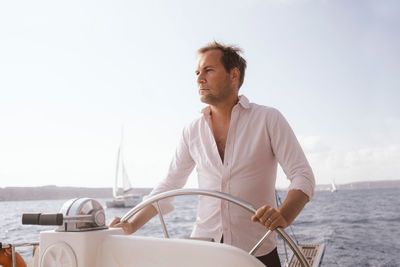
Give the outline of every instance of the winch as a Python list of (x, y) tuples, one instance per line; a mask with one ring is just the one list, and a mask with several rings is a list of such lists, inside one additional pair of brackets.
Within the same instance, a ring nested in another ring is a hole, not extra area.
[(101, 204), (96, 200), (89, 198), (77, 198), (66, 201), (60, 210), (60, 213), (53, 214), (37, 213), (25, 213), (22, 217), (22, 224), (41, 225), (60, 225), (55, 231), (62, 232), (78, 232), (105, 229), (109, 228), (105, 224), (106, 219), (104, 210)]

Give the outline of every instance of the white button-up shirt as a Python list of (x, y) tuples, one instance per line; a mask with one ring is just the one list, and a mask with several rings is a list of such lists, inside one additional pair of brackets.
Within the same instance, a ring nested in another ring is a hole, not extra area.
[[(230, 125), (227, 137), (223, 163), (218, 152), (217, 146), (212, 132), (210, 106), (202, 110), (203, 115), (184, 128), (183, 133), (169, 168), (167, 176), (152, 190), (151, 195), (183, 187), (195, 165), (198, 175), (198, 183), (200, 189), (214, 190), (230, 194), (252, 204), (256, 209), (264, 205), (269, 205), (276, 208), (275, 193), (275, 185), (278, 162), (291, 182), (289, 189), (298, 189), (304, 192), (311, 200), (314, 192), (315, 180), (310, 166), (292, 130), (286, 120), (276, 109), (255, 104), (249, 102), (245, 96), (241, 96), (239, 102), (232, 109)], [(192, 236), (197, 237), (210, 237), (219, 242), (223, 234), (224, 242), (249, 251), (265, 233), (267, 229), (260, 224), (251, 221), (251, 214), (246, 210), (231, 203), (214, 198), (200, 196), (197, 213), (197, 217)], [(276, 246), (277, 238), (274, 233), (256, 253), (257, 257), (271, 252)], [(163, 214), (170, 212), (173, 208), (170, 200), (159, 201), (160, 209)]]

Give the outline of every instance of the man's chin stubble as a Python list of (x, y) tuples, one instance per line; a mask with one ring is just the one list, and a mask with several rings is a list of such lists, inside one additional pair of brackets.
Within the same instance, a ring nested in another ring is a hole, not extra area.
[(210, 105), (216, 102), (217, 102), (215, 98), (216, 97), (214, 97), (211, 95), (204, 95), (200, 96), (200, 101), (206, 104), (210, 104)]

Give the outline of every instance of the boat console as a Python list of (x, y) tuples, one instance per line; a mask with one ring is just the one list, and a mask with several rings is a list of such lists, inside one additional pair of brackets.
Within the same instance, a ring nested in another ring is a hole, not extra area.
[[(186, 240), (169, 238), (168, 232), (161, 214), (159, 212), (160, 219), (166, 238), (143, 237), (132, 235), (125, 235), (120, 227), (110, 229), (106, 226), (104, 209), (98, 201), (87, 198), (71, 199), (65, 203), (58, 214), (23, 214), (22, 219), (23, 224), (48, 225), (56, 225), (57, 229), (50, 231), (44, 231), (40, 233), (39, 251), (28, 266), (37, 267), (52, 267), (57, 266), (70, 267), (143, 266), (147, 267), (160, 266), (228, 266), (233, 267), (238, 266), (260, 267), (265, 266), (253, 256), (255, 252), (264, 240), (270, 235), (271, 231), (268, 231), (249, 253), (230, 245), (196, 240)], [(219, 198), (233, 203), (253, 213), (255, 209), (248, 203), (229, 195), (219, 192), (197, 189), (180, 189), (163, 193), (149, 198), (130, 210), (121, 220), (126, 221), (147, 205), (158, 205), (158, 201), (168, 197), (183, 195), (202, 195)], [(311, 266), (309, 260), (282, 228), (276, 230), (289, 246), (298, 259), (297, 266)], [(320, 265), (314, 262), (312, 266)]]
[(59, 227), (52, 231), (44, 231), (40, 233), (40, 245), (38, 254), (32, 266), (39, 267), (51, 267), (55, 266), (72, 267), (145, 266), (222, 266), (227, 265), (232, 266), (248, 266), (259, 267), (263, 266), (257, 259), (240, 249), (224, 244), (215, 243), (196, 240), (168, 239), (148, 237), (140, 237), (129, 235), (125, 235), (121, 229), (108, 229), (105, 225), (105, 219), (104, 209), (96, 200), (85, 198), (81, 199), (73, 199), (66, 202), (58, 214), (23, 214), (23, 224), (48, 225), (55, 225)]
[(44, 231), (40, 233), (40, 247), (37, 266), (49, 267), (54, 266), (66, 266), (70, 267), (85, 266), (97, 266), (96, 261), (99, 248), (103, 241), (105, 236), (116, 234), (123, 234), (120, 229), (107, 230), (104, 210), (101, 204), (96, 200), (88, 198), (79, 198), (68, 200), (62, 207), (59, 213), (53, 214), (33, 213), (23, 214), (22, 219), (22, 224), (39, 225), (53, 225), (59, 227), (52, 231)]

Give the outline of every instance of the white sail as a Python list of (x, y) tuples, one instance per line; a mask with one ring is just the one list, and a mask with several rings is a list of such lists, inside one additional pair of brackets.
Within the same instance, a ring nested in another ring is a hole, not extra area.
[(123, 196), (126, 192), (130, 191), (132, 188), (128, 174), (127, 170), (125, 166), (123, 148), (123, 130), (122, 128), (121, 135), (121, 141), (118, 149), (117, 160), (116, 165), (117, 163), (116, 170), (115, 181), (113, 190), (113, 194), (115, 198)]
[(116, 168), (115, 179), (113, 189), (113, 194), (114, 198), (112, 200), (106, 201), (106, 206), (109, 208), (122, 208), (133, 207), (142, 201), (142, 196), (139, 194), (134, 192), (133, 188), (131, 184), (127, 169), (125, 165), (124, 155), (123, 132), (123, 127), (121, 133), (121, 141), (119, 146), (117, 155)]
[(331, 184), (331, 192), (335, 192), (338, 190), (336, 188), (334, 179), (332, 179)]
[(132, 189), (132, 188), (128, 174), (124, 163), (123, 161), (122, 168), (122, 172), (123, 182), (122, 184), (123, 192), (126, 192)]

